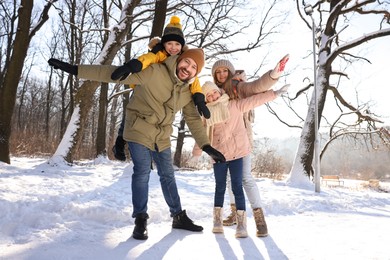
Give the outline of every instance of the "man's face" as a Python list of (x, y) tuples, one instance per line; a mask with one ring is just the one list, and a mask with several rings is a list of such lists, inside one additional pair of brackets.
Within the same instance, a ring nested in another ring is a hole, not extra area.
[(187, 81), (195, 77), (197, 72), (197, 65), (193, 59), (189, 58), (185, 58), (181, 60), (180, 61), (177, 66), (176, 70), (176, 74), (178, 78), (182, 81)]

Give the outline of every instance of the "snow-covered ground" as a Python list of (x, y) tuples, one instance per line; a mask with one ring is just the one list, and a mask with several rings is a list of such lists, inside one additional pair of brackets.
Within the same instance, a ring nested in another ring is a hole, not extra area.
[[(178, 171), (176, 175), (183, 208), (194, 221), (204, 227), (204, 232), (198, 233), (172, 229), (168, 208), (163, 198), (156, 171), (151, 172), (149, 200), (149, 240), (139, 241), (131, 238), (134, 222), (132, 218), (131, 187), (132, 164), (101, 159), (79, 162), (72, 166), (60, 164), (54, 167), (47, 164), (47, 159), (11, 157), (11, 165), (0, 163), (0, 259), (143, 259), (338, 259), (390, 259), (390, 193), (371, 189), (359, 181), (346, 181), (344, 187), (322, 187), (319, 194), (311, 190), (288, 187), (283, 182), (266, 179), (258, 179), (270, 236), (263, 238), (256, 237), (252, 212), (248, 209), (248, 238), (238, 239), (234, 237), (235, 227), (225, 227), (225, 234), (215, 234), (211, 233), (214, 184), (212, 170), (196, 171)], [(380, 183), (381, 189), (390, 191), (390, 183)], [(228, 214), (228, 196), (226, 196), (224, 214)]]

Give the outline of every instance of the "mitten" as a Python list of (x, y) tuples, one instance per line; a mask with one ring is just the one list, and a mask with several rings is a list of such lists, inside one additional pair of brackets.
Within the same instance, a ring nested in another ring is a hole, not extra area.
[(270, 73), (270, 77), (275, 80), (277, 80), (282, 74), (284, 70), (286, 64), (289, 59), (289, 54), (287, 54), (278, 62), (276, 66)]
[(197, 108), (200, 115), (206, 117), (204, 118), (209, 119), (210, 117), (210, 112), (207, 106), (206, 107), (205, 97), (203, 93), (198, 92), (193, 94), (193, 100)]
[(155, 45), (151, 50), (152, 53), (156, 54), (160, 51), (164, 50), (164, 47), (162, 43), (159, 43)]
[(216, 163), (222, 162), (226, 162), (226, 160), (223, 154), (209, 145), (204, 145), (202, 148), (202, 150), (208, 154)]
[(48, 62), (51, 67), (52, 65), (54, 69), (59, 69), (73, 75), (77, 75), (78, 73), (78, 66), (69, 64), (70, 63), (63, 62), (57, 59), (51, 58), (48, 61)]
[[(233, 77), (233, 79), (240, 81), (246, 82), (247, 81), (247, 77), (245, 71), (242, 71), (236, 70), (236, 74)], [(238, 72), (240, 73), (237, 73)]]
[(136, 73), (141, 71), (143, 66), (141, 62), (140, 61), (136, 59), (133, 59), (119, 67), (111, 74), (111, 79), (114, 80), (119, 80), (117, 79), (123, 80), (127, 78), (130, 73)]
[(161, 38), (159, 37), (154, 37), (151, 39), (150, 40), (148, 44), (148, 51), (151, 51), (155, 46), (161, 42)]
[(287, 93), (288, 89), (290, 86), (290, 84), (286, 84), (288, 85), (285, 85), (278, 90), (275, 91), (275, 94), (279, 97), (286, 93)]

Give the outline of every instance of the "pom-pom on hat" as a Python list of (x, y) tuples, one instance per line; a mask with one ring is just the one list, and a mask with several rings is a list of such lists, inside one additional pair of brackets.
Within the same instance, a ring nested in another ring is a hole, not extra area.
[(180, 22), (180, 18), (177, 16), (172, 16), (170, 20), (170, 22), (165, 28), (163, 32), (163, 35), (161, 39), (161, 43), (163, 44), (170, 41), (175, 41), (180, 43), (182, 47), (185, 45), (185, 41), (181, 23)]
[(197, 71), (196, 75), (198, 75), (201, 71), (204, 65), (205, 61), (204, 57), (204, 53), (203, 49), (197, 48), (192, 48), (194, 49), (189, 49), (183, 52), (179, 57), (177, 61), (179, 63), (182, 59), (186, 58), (190, 58), (194, 60), (197, 65)]
[(233, 75), (235, 75), (235, 69), (233, 65), (230, 61), (222, 59), (217, 61), (216, 61), (212, 67), (212, 74), (213, 78), (215, 76), (215, 72), (218, 68), (222, 67), (226, 67), (231, 73)]
[(219, 87), (214, 83), (210, 81), (206, 81), (203, 85), (202, 88), (202, 92), (206, 97), (207, 95), (207, 94), (214, 90), (220, 91)]

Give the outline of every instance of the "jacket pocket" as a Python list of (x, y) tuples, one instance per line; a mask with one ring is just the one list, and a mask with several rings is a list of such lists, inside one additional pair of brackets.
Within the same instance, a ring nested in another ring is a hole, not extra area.
[(133, 124), (132, 128), (137, 131), (139, 132), (146, 137), (151, 140), (154, 141), (159, 131), (156, 127), (155, 124), (152, 124), (145, 120), (145, 118), (140, 118), (142, 117), (137, 116), (133, 123)]

